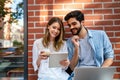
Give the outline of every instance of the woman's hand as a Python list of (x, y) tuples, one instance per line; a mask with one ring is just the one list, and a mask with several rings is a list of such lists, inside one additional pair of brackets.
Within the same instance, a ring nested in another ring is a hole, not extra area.
[(64, 60), (60, 61), (60, 64), (65, 67), (69, 66), (70, 62), (67, 58), (66, 60)]
[(40, 59), (42, 60), (46, 60), (49, 56), (49, 54), (43, 51), (42, 50), (39, 56)]
[(41, 60), (45, 60), (50, 56), (43, 51), (41, 51), (40, 55), (38, 57), (37, 62), (37, 66), (40, 67), (40, 64)]

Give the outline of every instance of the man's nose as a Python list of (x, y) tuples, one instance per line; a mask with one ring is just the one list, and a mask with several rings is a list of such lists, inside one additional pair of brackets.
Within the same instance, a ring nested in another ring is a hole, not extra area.
[(71, 29), (75, 27), (71, 25), (70, 28)]

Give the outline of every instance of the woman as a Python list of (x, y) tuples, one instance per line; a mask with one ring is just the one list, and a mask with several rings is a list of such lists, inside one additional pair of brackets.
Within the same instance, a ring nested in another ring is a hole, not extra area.
[(63, 41), (64, 33), (64, 29), (62, 21), (59, 18), (55, 17), (54, 17), (50, 19), (47, 25), (46, 31), (44, 37), (39, 39), (34, 42), (33, 47), (33, 51), (32, 49), (33, 55), (33, 66), (35, 71), (39, 70), (38, 71), (38, 80), (67, 80), (69, 76), (65, 71), (65, 67), (67, 67), (68, 66), (70, 62), (67, 59), (65, 60), (60, 61), (60, 63), (63, 67), (64, 66), (64, 68), (62, 67), (50, 68), (49, 67), (49, 58), (47, 54), (45, 54), (45, 51), (48, 51), (49, 49), (50, 53), (55, 52), (67, 52), (67, 46), (65, 42)]

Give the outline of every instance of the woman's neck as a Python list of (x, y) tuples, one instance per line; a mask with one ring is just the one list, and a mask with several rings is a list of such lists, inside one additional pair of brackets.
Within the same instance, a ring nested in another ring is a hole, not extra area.
[(55, 38), (50, 38), (50, 42), (54, 42), (55, 40)]

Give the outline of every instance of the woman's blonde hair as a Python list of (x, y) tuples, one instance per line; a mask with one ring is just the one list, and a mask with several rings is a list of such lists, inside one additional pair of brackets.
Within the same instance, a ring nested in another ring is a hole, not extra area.
[(48, 47), (50, 42), (50, 35), (48, 27), (53, 24), (53, 23), (58, 22), (60, 26), (60, 34), (56, 37), (54, 42), (53, 45), (55, 50), (58, 51), (61, 47), (63, 45), (64, 33), (64, 27), (62, 21), (61, 22), (60, 18), (56, 17), (52, 17), (49, 21), (46, 28), (45, 34), (43, 38), (43, 42), (42, 40), (44, 47)]

